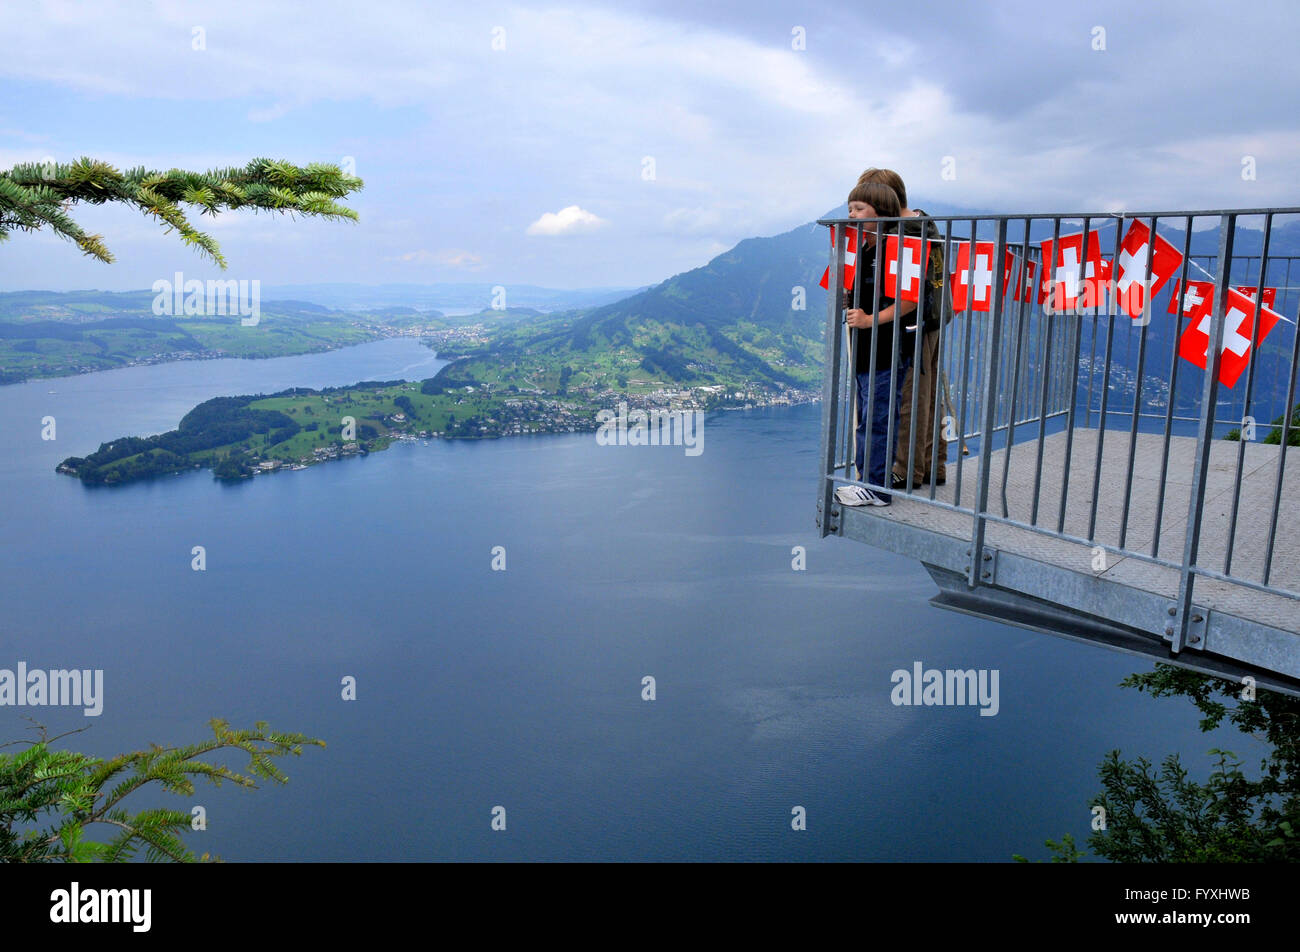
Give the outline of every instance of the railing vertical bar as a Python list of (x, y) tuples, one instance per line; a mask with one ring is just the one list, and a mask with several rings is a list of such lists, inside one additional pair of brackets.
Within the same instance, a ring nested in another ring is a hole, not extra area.
[[(1278, 302), (1279, 308), (1278, 314), (1282, 314), (1286, 313), (1288, 305), (1287, 304), (1289, 298), (1291, 285), (1291, 268), (1294, 258), (1290, 256), (1285, 257), (1286, 265), (1285, 275), (1283, 279), (1283, 284), (1280, 290), (1282, 297)], [(1274, 403), (1278, 403), (1278, 396), (1280, 396), (1280, 386), (1275, 392)]]
[(1172, 433), (1172, 424), (1176, 400), (1179, 364), (1178, 339), (1181, 335), (1183, 309), (1185, 302), (1189, 264), (1191, 260), (1190, 251), (1193, 217), (1189, 215), (1185, 219), (1184, 239), (1182, 252), (1183, 256), (1179, 280), (1174, 322), (1175, 333), (1171, 350), (1168, 398), (1164, 430), (1161, 470), (1158, 484), (1151, 556), (1158, 557)]
[(1256, 285), (1255, 306), (1252, 327), (1249, 363), (1247, 367), (1247, 384), (1243, 394), (1242, 417), (1242, 428), (1239, 432), (1236, 472), (1226, 545), (1223, 574), (1230, 575), (1240, 501), (1246, 448), (1245, 419), (1251, 414), (1252, 398), (1256, 369), (1260, 362), (1259, 349), (1260, 344), (1259, 333), (1262, 316), (1267, 261), (1270, 244), (1273, 215), (1265, 214), (1264, 229), (1261, 249), (1259, 278)]
[[(928, 215), (921, 223), (921, 274), (918, 287), (918, 300), (915, 312), (915, 330), (913, 338), (913, 361), (910, 370), (912, 383), (909, 422), (909, 438), (905, 492), (909, 494), (913, 492), (913, 477), (917, 432), (917, 410), (919, 394), (921, 387), (922, 349), (929, 266)], [(895, 336), (898, 336), (898, 303), (895, 307)], [(890, 461), (890, 476), (892, 485), (893, 460)], [(902, 251), (902, 240), (900, 236), (900, 259)], [(900, 289), (902, 279), (900, 262)]]
[[(858, 347), (857, 333), (848, 328), (847, 323), (841, 323), (846, 342), (843, 378), (843, 391), (841, 413), (843, 419), (844, 439), (843, 445), (844, 459), (844, 474), (846, 479), (856, 479), (854, 467), (855, 428), (857, 418), (856, 363)], [(846, 320), (845, 314), (850, 305), (846, 300), (841, 307), (841, 315), (842, 321)], [(855, 269), (855, 286), (857, 277), (856, 268), (861, 266), (860, 243)], [(852, 297), (856, 292), (856, 287), (847, 290), (847, 296)], [(861, 241), (860, 228), (854, 227), (857, 239)], [(847, 236), (848, 227), (844, 229)], [(842, 291), (842, 301), (845, 295)]]
[[(991, 470), (991, 440), (996, 408), (991, 391), (996, 380), (999, 351), (997, 344), (1000, 334), (1003, 300), (1001, 282), (994, 282), (993, 299), (990, 314), (990, 332), (985, 348), (985, 361), (991, 365), (985, 380), (983, 416), (985, 433), (982, 438), (978, 466), (978, 483), (974, 508), (973, 531), (968, 567), (968, 585), (973, 588), (981, 584), (988, 495)], [(1007, 226), (1007, 219), (997, 220), (994, 262), (1000, 261), (1005, 253)]]
[[(1066, 369), (1066, 355), (1069, 351), (1070, 341), (1064, 334), (1060, 334), (1060, 342), (1057, 346), (1057, 353), (1052, 355), (1053, 364), (1048, 403), (1054, 410), (1065, 410), (1065, 399), (1066, 381), (1070, 381), (1070, 388), (1073, 392), (1075, 379), (1078, 375), (1080, 368)], [(1044, 315), (1044, 320), (1048, 320), (1048, 326), (1057, 327), (1057, 315)], [(1034, 299), (1030, 299), (1030, 312), (1032, 313), (1037, 305)], [(1031, 254), (1026, 249), (1026, 255)], [(1029, 294), (1027, 289), (1024, 294)], [(1024, 267), (1028, 268), (1028, 262)]]
[[(1153, 217), (1149, 219), (1149, 234), (1141, 285), (1142, 299), (1142, 322), (1140, 332), (1132, 419), (1131, 423), (1124, 495), (1120, 527), (1119, 546), (1121, 550), (1126, 548), (1135, 462), (1137, 437), (1142, 400), (1143, 379), (1145, 366), (1147, 335), (1151, 317), (1151, 270), (1156, 242), (1158, 219)], [(1118, 264), (1122, 240), (1120, 233), (1123, 217), (1117, 225), (1116, 248), (1112, 264), (1112, 279), (1110, 290), (1116, 292), (1107, 296), (1109, 300), (1117, 295), (1117, 285), (1113, 280)], [(1112, 308), (1113, 322), (1119, 319), (1120, 307)]]
[(1286, 396), (1278, 458), (1278, 465), (1275, 483), (1262, 582), (1266, 585), (1270, 584), (1272, 559), (1286, 462), (1294, 415), (1293, 404), (1295, 397), (1297, 367), (1300, 362), (1300, 306), (1296, 306), (1296, 331), (1294, 337)]
[[(1090, 355), (1088, 365), (1088, 382), (1087, 397), (1085, 405), (1085, 420), (1084, 425), (1085, 429), (1091, 428), (1091, 419), (1093, 390), (1096, 371), (1095, 365), (1097, 345), (1098, 321), (1094, 312), (1093, 323), (1090, 338)], [(1055, 258), (1060, 251), (1054, 244), (1053, 249), (1053, 267)], [(1082, 316), (1076, 312), (1075, 316), (1082, 322)], [(1086, 246), (1082, 252), (1086, 255)]]
[[(850, 342), (851, 360), (846, 368), (846, 394), (852, 402), (846, 406), (845, 414), (846, 438), (845, 450), (846, 454), (845, 472), (847, 477), (857, 480), (862, 478), (856, 467), (856, 460), (859, 387), (858, 381), (857, 364), (863, 336), (858, 330), (849, 328), (846, 323), (846, 335)], [(861, 307), (858, 269), (863, 267), (863, 227), (856, 223), (853, 227), (857, 242), (856, 248), (854, 285), (850, 293), (852, 309)]]
[[(982, 428), (976, 421), (983, 418), (983, 408), (982, 395), (984, 391), (984, 381), (989, 371), (988, 365), (977, 357), (983, 353), (989, 331), (989, 324), (987, 318), (981, 318), (978, 323), (977, 356), (975, 367), (975, 379), (972, 390), (976, 394), (977, 404), (973, 412), (972, 426), (985, 443), (991, 434), (982, 433)], [(974, 267), (973, 259), (968, 259), (967, 286), (970, 287), (973, 281)], [(973, 248), (977, 241), (978, 222), (972, 220), (972, 233), (971, 244)]]
[(895, 425), (900, 383), (898, 377), (901, 348), (902, 325), (899, 312), (902, 303), (904, 246), (903, 221), (900, 217), (895, 223), (897, 230), (897, 239), (895, 267), (895, 283), (892, 320), (890, 385), (886, 434), (886, 456), (885, 473), (882, 491), (889, 494), (892, 490), (892, 474), (898, 436)]
[(874, 429), (875, 377), (877, 370), (877, 351), (876, 344), (878, 327), (874, 319), (878, 312), (883, 278), (881, 268), (883, 246), (880, 222), (878, 218), (873, 224), (874, 234), (873, 274), (872, 289), (872, 313), (873, 320), (870, 333), (868, 337), (870, 346), (868, 377), (869, 381), (863, 441), (863, 463), (860, 480), (870, 486), (869, 477), (871, 467), (872, 443), (871, 436)]
[(839, 225), (832, 225), (831, 277), (828, 283), (828, 294), (826, 337), (829, 365), (823, 388), (821, 448), (821, 482), (819, 495), (818, 526), (822, 538), (831, 533), (831, 517), (834, 500), (833, 479), (837, 449), (835, 441), (838, 430), (838, 415), (839, 395), (837, 391), (841, 369), (841, 347), (838, 315), (841, 296), (844, 251), (843, 247), (844, 235)]
[(1184, 647), (1191, 622), (1195, 577), (1195, 571), (1208, 477), (1215, 405), (1220, 367), (1229, 274), (1236, 221), (1236, 214), (1226, 213), (1221, 216), (1218, 261), (1210, 335), (1197, 436), (1197, 443), (1184, 546), (1174, 624), (1166, 629), (1171, 638), (1171, 651), (1176, 654)]
[[(1030, 525), (1037, 525), (1040, 503), (1043, 463), (1045, 448), (1045, 429), (1048, 400), (1048, 392), (1056, 373), (1052, 366), (1058, 362), (1052, 350), (1052, 342), (1055, 314), (1051, 313), (1043, 315), (1044, 372), (1041, 376), (1038, 416), (1038, 429)], [(1027, 258), (1030, 228), (1030, 219), (1025, 219), (1025, 242)], [(1028, 295), (1022, 292), (1021, 299), (1022, 315), (1028, 300)]]
[[(974, 404), (971, 409), (971, 420), (970, 424), (972, 436), (978, 436), (982, 439), (979, 429), (978, 420), (982, 419), (982, 407), (979, 401), (979, 395), (982, 391), (983, 374), (987, 371), (980, 360), (976, 359), (973, 370), (973, 379), (971, 383), (971, 391)], [(975, 355), (983, 354), (986, 325), (983, 319), (975, 322), (974, 330), (975, 338)], [(976, 221), (972, 218), (971, 223), (972, 234), (970, 239), (973, 243), (976, 239)], [(973, 312), (968, 309), (971, 319), (975, 321)], [(972, 274), (969, 267), (968, 275)]]
[[(965, 441), (967, 434), (967, 424), (968, 394), (970, 379), (971, 349), (972, 337), (975, 332), (976, 321), (968, 300), (963, 335), (964, 354), (962, 361), (962, 374), (959, 394), (961, 407), (957, 430), (960, 443)], [(962, 496), (962, 484), (964, 467), (961, 462), (959, 445), (959, 455), (954, 492), (954, 503), (960, 507)], [(969, 240), (973, 244), (976, 238), (975, 223), (972, 218)], [(984, 451), (982, 439), (980, 451), (982, 457)]]
[[(1088, 533), (1086, 538), (1095, 541), (1096, 520), (1098, 508), (1101, 471), (1103, 463), (1104, 444), (1109, 396), (1110, 371), (1113, 356), (1114, 324), (1113, 320), (1108, 322), (1106, 345), (1101, 386), (1101, 396), (1098, 429)], [(1083, 253), (1086, 257), (1087, 252), (1089, 229), (1089, 218), (1084, 218)], [(1095, 355), (1098, 318), (1094, 312), (1094, 342), (1093, 351)]]
[[(857, 333), (844, 322), (843, 329), (847, 344), (846, 349), (847, 358), (843, 372), (845, 404), (843, 414), (843, 468), (846, 479), (855, 479), (857, 475), (854, 467), (855, 461), (857, 402), (856, 360), (859, 345)], [(841, 299), (848, 298), (842, 309), (846, 312), (850, 307), (857, 307), (859, 268), (863, 267), (861, 226), (855, 225), (845, 227), (845, 236), (851, 227), (858, 243), (856, 247), (854, 286), (841, 294)], [(840, 281), (842, 288), (842, 271)]]
[[(1082, 319), (1073, 314), (1074, 333), (1071, 354), (1072, 369), (1068, 375), (1070, 389), (1067, 419), (1067, 428), (1057, 532), (1063, 533), (1071, 471), (1073, 443), (1078, 401), (1078, 357), (1081, 344)], [(1054, 291), (1055, 259), (1059, 251), (1060, 227), (1060, 218), (1054, 219), (1051, 259), (1044, 251), (1040, 263), (1038, 285), (1047, 288), (1046, 302), (1050, 304)], [(1056, 313), (1056, 308), (1050, 307), (1051, 312)]]
[[(1013, 335), (1015, 346), (1014, 357), (1011, 370), (1012, 378), (1008, 391), (1010, 396), (1010, 405), (1007, 416), (1007, 428), (1000, 493), (1003, 518), (1008, 517), (1009, 513), (1007, 490), (1011, 455), (1013, 450), (1017, 400), (1020, 385), (1019, 374), (1024, 348), (1026, 323), (1023, 319), (1023, 309), (1010, 308), (1016, 315), (1016, 329)], [(1000, 260), (994, 264), (994, 274), (999, 275), (1001, 271)], [(1001, 303), (1006, 306), (1005, 293)], [(1001, 286), (994, 277), (997, 287)], [(1005, 255), (1005, 248), (1001, 254)]]
[[(952, 304), (950, 282), (948, 278), (951, 249), (952, 220), (946, 222), (942, 257), (942, 285), (939, 311), (940, 319), (935, 346), (937, 355), (935, 379), (928, 384), (934, 391), (932, 398), (932, 422), (929, 499), (935, 499), (937, 487), (939, 434), (943, 405), (943, 381), (945, 368), (944, 349), (947, 345), (946, 316)], [(944, 466), (946, 471), (947, 460), (945, 453)]]

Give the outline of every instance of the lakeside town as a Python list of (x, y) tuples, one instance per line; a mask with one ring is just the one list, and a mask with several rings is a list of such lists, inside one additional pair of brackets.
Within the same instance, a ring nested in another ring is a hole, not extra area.
[[(368, 439), (337, 442), (310, 450), (310, 454), (291, 458), (250, 454), (240, 476), (253, 476), (282, 471), (299, 471), (319, 463), (382, 451), (394, 442), (428, 441), (432, 439), (489, 439), (513, 436), (594, 432), (600, 428), (596, 413), (622, 405), (630, 413), (748, 410), (819, 402), (819, 391), (793, 388), (772, 394), (758, 390), (731, 390), (719, 385), (692, 388), (663, 388), (643, 393), (627, 393), (611, 390), (588, 393), (577, 390), (564, 399), (537, 389), (504, 397), (500, 393), (494, 394), (493, 409), (485, 414), (476, 414), (440, 430), (417, 428), (415, 420), (402, 410), (383, 417), (384, 432)], [(449, 406), (463, 406), (484, 388), (468, 385), (449, 401)]]

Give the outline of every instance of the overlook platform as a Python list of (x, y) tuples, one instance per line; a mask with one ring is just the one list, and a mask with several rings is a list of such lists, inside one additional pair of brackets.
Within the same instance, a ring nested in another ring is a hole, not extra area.
[[(920, 558), (942, 589), (936, 604), (1039, 629), (1082, 626), (1111, 645), (1168, 660), (1170, 609), (1179, 593), (1180, 570), (1123, 552), (1120, 539), (1130, 433), (1120, 430), (1104, 430), (1095, 531), (1089, 535), (1099, 429), (1074, 429), (1069, 482), (1064, 481), (1066, 432), (1045, 435), (1038, 493), (1038, 531), (998, 521), (1001, 516), (1032, 525), (1038, 443), (1032, 439), (1005, 449), (989, 453), (998, 491), (990, 493), (991, 517), (985, 533), (987, 579), (974, 599), (966, 586), (973, 517), (968, 510), (976, 503), (978, 455), (949, 463), (944, 487), (915, 486), (911, 495), (896, 490), (891, 507), (839, 507), (842, 536)], [(1204, 610), (1189, 648), (1221, 655), (1271, 658), (1282, 681), (1258, 671), (1256, 680), (1286, 690), (1300, 680), (1300, 600), (1208, 576), (1197, 581), (1195, 604)], [(1158, 498), (1164, 439), (1159, 433), (1137, 433), (1126, 547), (1181, 557), (1185, 545), (1196, 438), (1172, 436), (1163, 502)], [(1271, 502), (1281, 447), (1247, 441), (1232, 566), (1234, 573), (1250, 578), (1263, 577)], [(1211, 447), (1198, 562), (1221, 570), (1226, 552), (1239, 443), (1218, 439)], [(1300, 507), (1284, 504), (1279, 513), (1270, 578), (1272, 584), (1300, 591)], [(1300, 488), (1300, 466), (1294, 449), (1283, 470), (1283, 499), (1296, 499)], [(1236, 671), (1203, 659), (1194, 666), (1209, 673), (1236, 675)], [(1067, 487), (1063, 533), (1056, 533), (1063, 490)], [(1006, 511), (1001, 510), (1000, 488), (1006, 467)], [(1154, 546), (1157, 506), (1162, 507), (1158, 546)], [(1240, 639), (1247, 637), (1255, 651), (1241, 651)]]
[[(900, 219), (824, 220), (832, 229), (817, 521), (820, 530), (920, 560), (940, 589), (931, 600), (937, 606), (1153, 659), (1300, 697), (1300, 449), (1287, 446), (1300, 432), (1300, 283), (1291, 283), (1300, 255), (1269, 254), (1275, 217), (1300, 221), (1300, 208), (1216, 211), (931, 218), (930, 252), (918, 242), (911, 259), (919, 268), (936, 246), (949, 266), (946, 281), (916, 280), (916, 313), (959, 313), (947, 322), (936, 321), (938, 373), (926, 373), (924, 386), (934, 387), (934, 434), (949, 435), (946, 485), (898, 489), (862, 481), (854, 466), (856, 417), (874, 418), (874, 396), (859, 408), (852, 348), (870, 346), (872, 329), (846, 332), (844, 314), (850, 305), (876, 314), (882, 306), (878, 281), (869, 300), (844, 301), (846, 250), (850, 229), (874, 231), (874, 259), (857, 259), (878, 274), (905, 274), (908, 260), (885, 261), (881, 248), (905, 244)], [(919, 448), (925, 434), (891, 424), (887, 446), (902, 446), (914, 469), (930, 470), (939, 461)], [(893, 506), (842, 507), (834, 494), (838, 486), (853, 485), (893, 494)], [(1118, 296), (1119, 276), (1156, 288), (1145, 308)], [(898, 392), (902, 335), (892, 335), (894, 387), (870, 392)], [(1083, 267), (1077, 249), (1098, 245), (1113, 254)], [(1164, 270), (1155, 281), (1151, 235), (1161, 235)], [(1251, 298), (1265, 287), (1266, 320), (1253, 321)], [(1262, 220), (1262, 230), (1245, 233), (1239, 219)], [(1001, 287), (987, 263), (1006, 261)], [(1075, 253), (1047, 261), (1051, 249), (1072, 246)], [(921, 342), (911, 335), (913, 365), (921, 362)], [(927, 312), (926, 294), (935, 294), (939, 310)], [(1216, 238), (1217, 254), (1205, 254), (1206, 238)], [(967, 292), (985, 308), (965, 306)], [(963, 306), (950, 301), (961, 284)]]

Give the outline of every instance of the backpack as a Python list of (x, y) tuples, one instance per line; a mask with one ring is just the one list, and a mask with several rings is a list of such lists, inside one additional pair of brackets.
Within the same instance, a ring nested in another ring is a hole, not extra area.
[[(922, 326), (923, 333), (929, 333), (950, 322), (954, 316), (950, 292), (945, 298), (944, 289), (946, 273), (943, 251), (943, 236), (933, 221), (924, 221), (924, 234), (931, 242), (927, 274), (926, 303), (926, 313)], [(906, 230), (917, 235), (921, 234), (919, 223)], [(923, 216), (927, 214), (922, 209), (916, 209), (917, 214)]]

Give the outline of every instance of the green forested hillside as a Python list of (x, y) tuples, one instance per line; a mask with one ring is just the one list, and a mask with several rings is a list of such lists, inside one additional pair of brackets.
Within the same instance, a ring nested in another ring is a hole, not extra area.
[(747, 239), (705, 264), (621, 301), (581, 312), (571, 312), (496, 332), (483, 346), (460, 351), (468, 360), (457, 363), (457, 373), (474, 379), (555, 389), (564, 370), (566, 388), (643, 390), (663, 386), (745, 385), (772, 390), (813, 386), (820, 377), (826, 297), (817, 283), (826, 265), (829, 244), (826, 229), (811, 223), (774, 237)]

